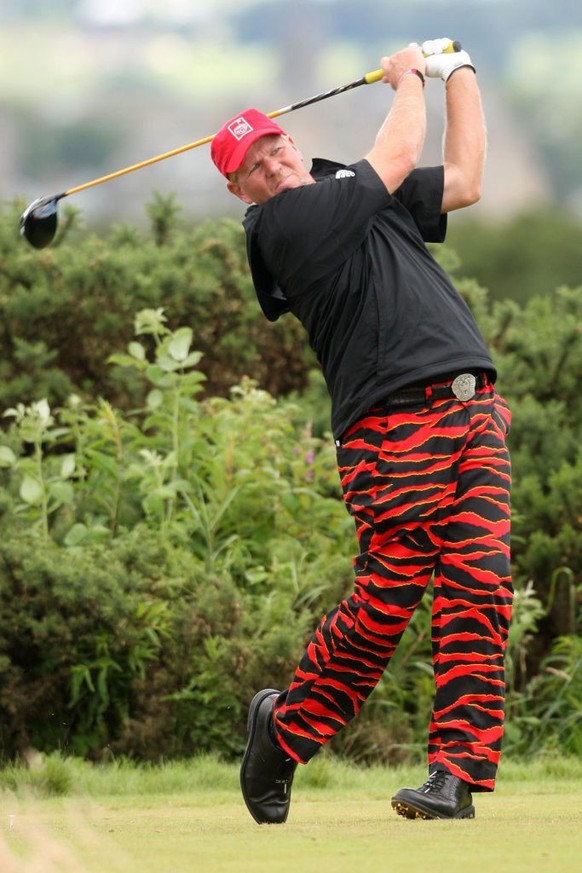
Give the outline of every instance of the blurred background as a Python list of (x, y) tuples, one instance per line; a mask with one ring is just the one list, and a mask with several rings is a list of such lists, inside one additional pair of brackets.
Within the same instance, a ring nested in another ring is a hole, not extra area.
[[(582, 5), (566, 0), (412, 0), (383, 0), (193, 0), (0, 0), (0, 197), (30, 199), (60, 191), (214, 133), (227, 118), (252, 104), (267, 112), (350, 81), (379, 66), (379, 58), (410, 42), (444, 36), (462, 40), (478, 70), (489, 128), (489, 150), (484, 198), (471, 212), (475, 216), (504, 219), (528, 208), (557, 209), (582, 217), (582, 51)], [(223, 181), (211, 163), (207, 145), (73, 197), (88, 223), (143, 220), (152, 191), (175, 192), (187, 216), (241, 215), (241, 204), (225, 192)], [(308, 158), (320, 155), (346, 162), (358, 159), (370, 146), (392, 100), (392, 91), (379, 82), (290, 114), (282, 120)], [(444, 89), (440, 81), (428, 82), (429, 132), (423, 163), (440, 161)]]

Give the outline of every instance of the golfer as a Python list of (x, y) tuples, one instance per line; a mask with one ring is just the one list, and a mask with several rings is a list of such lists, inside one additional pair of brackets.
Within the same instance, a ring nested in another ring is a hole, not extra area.
[[(474, 818), (473, 793), (494, 790), (503, 731), (504, 705), (504, 660), (512, 598), (509, 552), (510, 510), (510, 463), (505, 441), (511, 414), (495, 390), (496, 368), (470, 310), (424, 244), (444, 241), (448, 212), (471, 205), (480, 198), (486, 136), (476, 72), (466, 51), (444, 53), (448, 38), (406, 48), (381, 61), (385, 81), (395, 92), (391, 107), (368, 153), (350, 166), (317, 159), (309, 171), (295, 142), (271, 119), (251, 108), (226, 123), (212, 141), (212, 159), (227, 181), (227, 189), (249, 206), (244, 219), (252, 277), (261, 307), (270, 321), (289, 311), (303, 324), (322, 369), (332, 401), (332, 427), (345, 506), (354, 518), (358, 543), (353, 591), (322, 618), (286, 690), (261, 689), (250, 703), (247, 745), (241, 769), (242, 792), (249, 811), (257, 823), (283, 823), (288, 817), (294, 772), (355, 717), (379, 681), (431, 579), (433, 583), (432, 634), (435, 697), (428, 728), (428, 778), (419, 789), (401, 788), (391, 800), (396, 813), (411, 818)], [(445, 81), (446, 119), (442, 166), (418, 168), (426, 129), (425, 76)]]

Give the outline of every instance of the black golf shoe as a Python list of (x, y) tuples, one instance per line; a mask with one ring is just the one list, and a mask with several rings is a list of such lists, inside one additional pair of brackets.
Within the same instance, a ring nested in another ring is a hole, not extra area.
[(475, 812), (469, 787), (467, 783), (445, 770), (436, 770), (431, 774), (426, 782), (417, 790), (406, 788), (400, 789), (392, 799), (392, 806), (398, 814), (411, 819), (417, 818), (426, 819), (452, 819), (475, 818)]
[(240, 771), (241, 788), (247, 808), (257, 823), (279, 824), (286, 821), (290, 806), (292, 782), (297, 763), (276, 746), (269, 729), (272, 716), (273, 705), (280, 692), (273, 689), (264, 689), (255, 695), (250, 705), (247, 727), (248, 731), (248, 740)]

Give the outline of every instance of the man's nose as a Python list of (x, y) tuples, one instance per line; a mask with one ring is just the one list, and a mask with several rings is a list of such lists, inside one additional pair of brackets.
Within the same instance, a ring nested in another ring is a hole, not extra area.
[(264, 162), (265, 173), (270, 176), (275, 175), (279, 171), (280, 165), (280, 160), (276, 157), (267, 157)]

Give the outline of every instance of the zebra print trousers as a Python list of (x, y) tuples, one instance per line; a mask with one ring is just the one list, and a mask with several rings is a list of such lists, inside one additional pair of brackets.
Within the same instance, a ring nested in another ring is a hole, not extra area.
[(337, 451), (344, 501), (355, 522), (360, 554), (354, 559), (355, 581), (353, 592), (322, 618), (301, 660), (288, 690), (280, 695), (274, 709), (274, 723), (281, 745), (294, 760), (306, 762), (355, 716), (380, 679), (428, 585), (433, 580), (432, 637), (435, 696), (428, 737), (428, 769), (443, 766), (472, 785), (472, 790), (493, 791), (503, 732), (504, 702), (504, 658), (511, 612), (512, 592), (509, 555), (510, 511), (510, 461), (505, 439), (510, 423), (510, 410), (492, 386), (485, 386), (468, 402), (442, 398), (421, 408), (393, 410), (377, 408), (347, 431)]

